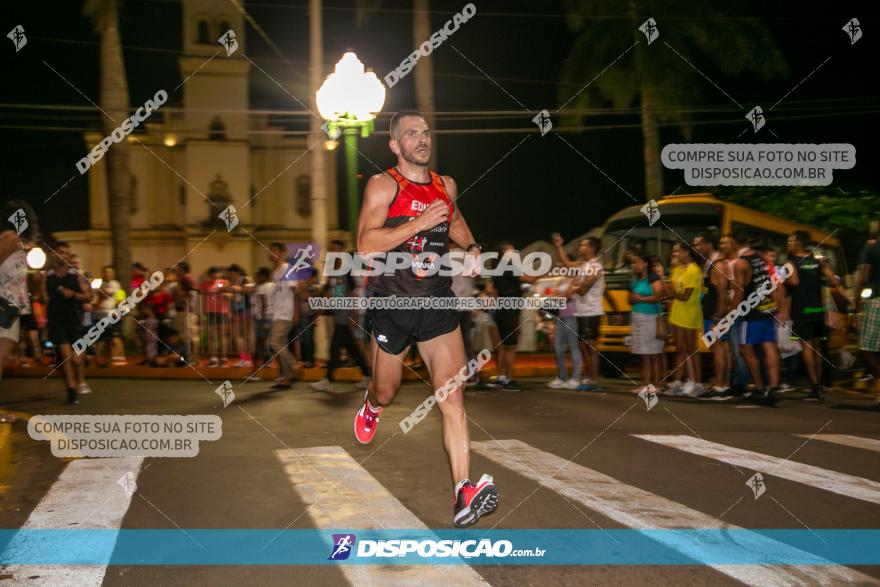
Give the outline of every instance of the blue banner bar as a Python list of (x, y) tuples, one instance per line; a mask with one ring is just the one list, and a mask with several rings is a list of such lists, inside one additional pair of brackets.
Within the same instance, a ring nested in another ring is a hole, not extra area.
[(544, 530), (360, 530), (192, 529), (170, 530), (120, 529), (56, 529), (0, 530), (0, 564), (51, 565), (295, 565), (358, 564), (629, 565), (880, 565), (880, 529), (852, 529), (816, 530), (792, 529), (736, 530), (714, 528), (681, 530), (663, 529), (629, 530), (552, 529)]

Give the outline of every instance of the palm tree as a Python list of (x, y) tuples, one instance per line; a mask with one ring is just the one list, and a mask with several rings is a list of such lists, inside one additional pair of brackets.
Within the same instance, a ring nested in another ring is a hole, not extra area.
[[(128, 116), (129, 104), (129, 95), (118, 24), (119, 0), (86, 0), (83, 13), (92, 19), (96, 32), (100, 34), (100, 107), (107, 114), (102, 116), (102, 124), (105, 135), (109, 135)], [(107, 166), (107, 187), (112, 247), (112, 261), (118, 279), (125, 289), (129, 286), (132, 261), (131, 238), (131, 194), (130, 149), (128, 140), (122, 140), (111, 147), (104, 156)]]
[[(433, 65), (432, 56), (421, 57), (412, 72), (415, 86), (416, 106), (419, 111), (425, 113), (425, 118), (430, 128), (435, 129), (435, 108), (433, 84)], [(432, 33), (430, 22), (429, 0), (413, 0), (413, 47), (417, 47), (429, 39)], [(356, 24), (360, 27), (366, 23), (371, 13), (379, 9), (382, 4), (382, 0), (356, 0)], [(439, 160), (438, 143), (436, 133), (432, 138), (432, 150), (433, 166), (437, 169)]]
[[(742, 17), (746, 12), (744, 4), (737, 0), (709, 0), (687, 3), (687, 14), (682, 14), (682, 3), (671, 0), (565, 0), (568, 28), (577, 34), (574, 44), (563, 65), (558, 100), (563, 105), (563, 124), (581, 124), (584, 115), (566, 115), (565, 111), (600, 107), (627, 108), (638, 105), (641, 114), (646, 200), (661, 196), (664, 191), (660, 149), (659, 123), (678, 124), (686, 138), (690, 138), (688, 107), (696, 104), (696, 98), (715, 89), (683, 60), (683, 56), (701, 70), (710, 69), (731, 76), (753, 71), (764, 79), (784, 73), (786, 64), (764, 25), (758, 19)], [(654, 18), (661, 33), (650, 46), (638, 27), (650, 17)], [(572, 100), (572, 88), (586, 84), (617, 58), (616, 62), (603, 72)], [(621, 56), (634, 41), (638, 44)]]

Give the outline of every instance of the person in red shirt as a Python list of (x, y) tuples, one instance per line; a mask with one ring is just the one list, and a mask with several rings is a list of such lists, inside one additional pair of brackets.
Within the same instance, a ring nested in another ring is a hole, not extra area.
[(216, 367), (222, 365), (217, 355), (226, 348), (227, 330), (229, 319), (229, 296), (226, 292), (229, 287), (229, 283), (224, 277), (222, 269), (211, 266), (205, 278), (199, 286), (200, 296), (200, 302), (199, 315), (207, 317), (207, 342), (208, 352), (212, 355), (207, 366)]

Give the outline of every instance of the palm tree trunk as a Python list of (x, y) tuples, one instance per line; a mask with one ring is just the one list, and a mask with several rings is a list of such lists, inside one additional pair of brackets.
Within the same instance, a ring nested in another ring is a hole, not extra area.
[(663, 181), (663, 173), (660, 155), (660, 143), (659, 134), (652, 96), (652, 90), (647, 83), (643, 83), (640, 92), (643, 142), (643, 149), (645, 180), (645, 194), (646, 200), (656, 199), (663, 195), (664, 188)]
[[(127, 290), (130, 279), (132, 260), (131, 239), (131, 193), (130, 150), (129, 141), (125, 139), (111, 146), (106, 155), (109, 205), (113, 265), (120, 284)], [(109, 116), (103, 116), (103, 126), (105, 134), (109, 134), (128, 116), (129, 96), (118, 25), (118, 3), (114, 0), (105, 1), (101, 27), (100, 66), (100, 106)]]
[(643, 143), (643, 158), (645, 181), (645, 194), (646, 202), (664, 195), (663, 174), (660, 157), (660, 149), (659, 134), (653, 97), (653, 90), (649, 75), (644, 39), (639, 29), (638, 15), (639, 11), (634, 0), (627, 0), (627, 11), (632, 27), (632, 34), (637, 45), (635, 53), (635, 62), (639, 77), (641, 81), (639, 94), (641, 111)]
[[(417, 109), (423, 113), (426, 113), (424, 117), (430, 128), (435, 130), (435, 109), (433, 87), (433, 68), (432, 57), (430, 56), (420, 58), (418, 65), (414, 70), (414, 78)], [(432, 33), (430, 25), (429, 0), (413, 0), (413, 32), (415, 48), (429, 39)], [(432, 167), (438, 168), (439, 157), (437, 136), (435, 133), (432, 137)]]

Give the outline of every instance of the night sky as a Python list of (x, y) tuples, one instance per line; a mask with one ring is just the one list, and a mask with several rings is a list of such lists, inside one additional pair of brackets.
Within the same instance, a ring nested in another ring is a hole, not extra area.
[[(604, 222), (615, 211), (634, 203), (622, 190), (643, 198), (642, 144), (637, 113), (587, 117), (586, 125), (615, 127), (562, 135), (601, 172), (552, 133), (541, 138), (530, 120), (538, 110), (558, 107), (560, 68), (575, 38), (566, 26), (563, 2), (513, 0), (505, 2), (476, 2), (477, 14), (434, 53), (435, 101), (441, 115), (437, 125), (441, 172), (454, 176), (464, 194), (459, 203), (479, 240), (488, 244), (504, 238), (522, 246), (558, 230), (570, 238)], [(44, 127), (99, 128), (97, 110), (25, 110), (9, 105), (90, 105), (42, 62), (47, 62), (98, 102), (98, 39), (77, 1), (17, 3), (4, 7), (3, 35), (19, 23), (25, 27), (29, 45), (16, 55), (8, 38), (1, 45), (3, 77), (0, 117), (0, 191), (4, 200), (19, 197), (33, 203), (45, 231), (87, 228), (87, 178), (78, 176), (48, 202), (42, 203), (75, 173), (74, 164), (86, 151), (80, 131), (48, 130)], [(762, 19), (786, 59), (787, 74), (768, 82), (749, 76), (729, 77), (716, 70), (706, 56), (687, 55), (693, 64), (741, 104), (772, 104), (795, 88), (774, 111), (776, 118), (803, 115), (804, 119), (770, 121), (781, 142), (842, 142), (856, 145), (856, 169), (835, 172), (835, 185), (880, 189), (876, 171), (878, 98), (869, 88), (876, 73), (876, 36), (880, 26), (861, 9), (866, 3), (831, 2), (747, 2), (750, 17)], [(161, 87), (172, 88), (181, 82), (176, 58), (181, 46), (181, 6), (173, 0), (128, 0), (123, 3), (121, 29), (132, 104), (141, 104)], [(353, 3), (327, 0), (324, 15), (325, 75), (349, 47), (382, 78), (413, 49), (410, 2), (386, 0), (362, 28), (356, 28)], [(244, 2), (245, 8), (284, 54), (287, 63), (248, 25), (246, 54), (294, 92), (305, 91), (308, 57), (307, 0)], [(297, 110), (301, 107), (257, 70), (251, 71), (253, 108)], [(694, 91), (700, 105), (730, 108), (732, 101), (682, 60), (675, 74)], [(741, 123), (696, 125), (693, 142), (731, 142), (750, 125), (744, 118)], [(412, 75), (387, 92), (385, 112), (415, 107)], [(383, 167), (393, 164), (385, 136), (380, 133), (359, 143), (363, 153)], [(650, 13), (666, 31), (689, 18), (688, 1), (676, 8)], [(432, 31), (437, 29), (466, 3), (432, 1)], [(512, 117), (466, 121), (453, 113), (474, 110), (513, 111)], [(861, 21), (865, 36), (853, 47), (841, 28), (853, 15)], [(660, 144), (685, 141), (676, 127), (663, 127)], [(667, 193), (684, 184), (680, 172), (664, 171)], [(446, 130), (514, 128), (512, 132), (445, 134)], [(622, 6), (600, 17), (609, 20), (625, 18)], [(377, 170), (363, 158), (359, 168), (366, 178)], [(595, 62), (588, 67), (596, 75), (609, 63)], [(379, 131), (387, 130), (387, 114), (376, 123)], [(873, 111), (865, 115), (845, 115), (855, 108)], [(727, 112), (721, 119), (736, 119), (740, 114)], [(496, 81), (488, 80), (465, 56)], [(620, 39), (621, 52), (633, 41)], [(684, 186), (678, 193), (704, 190)], [(343, 170), (341, 148), (335, 153)]]

